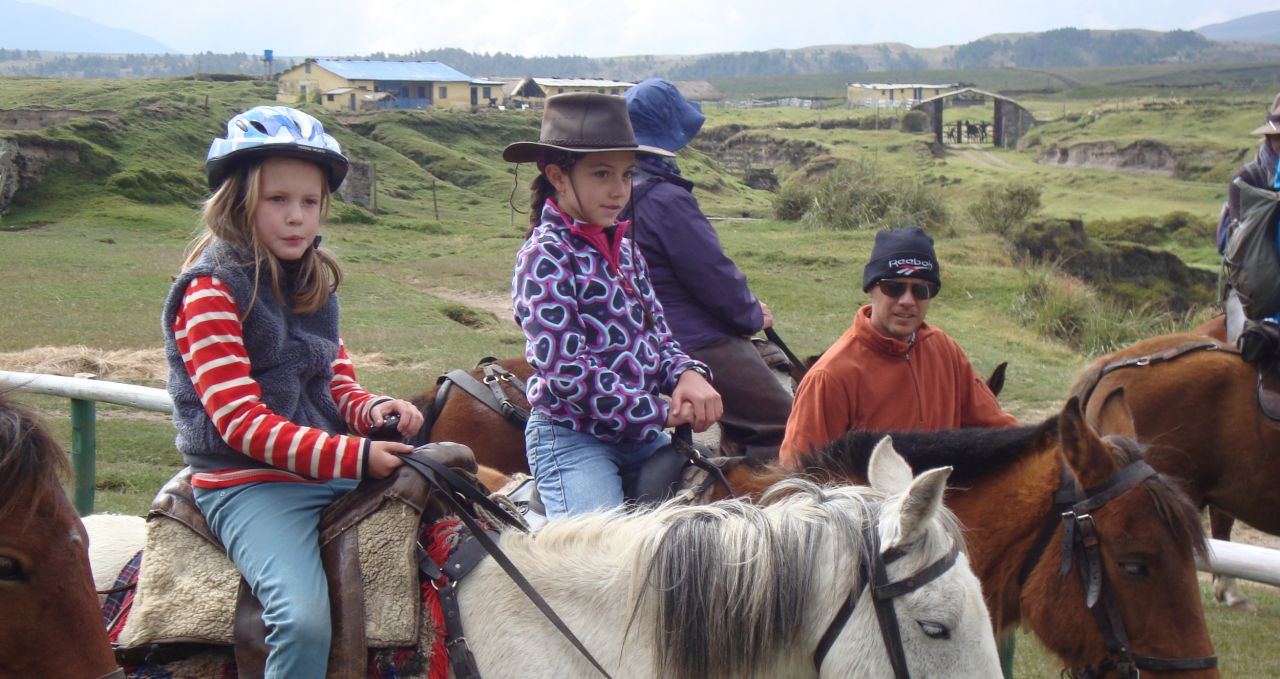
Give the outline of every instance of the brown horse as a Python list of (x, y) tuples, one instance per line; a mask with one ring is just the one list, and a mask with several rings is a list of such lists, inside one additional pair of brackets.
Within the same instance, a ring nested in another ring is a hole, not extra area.
[[(1068, 667), (1097, 672), (1086, 676), (1104, 676), (1119, 663), (1135, 662), (1144, 676), (1217, 677), (1209, 659), (1214, 652), (1203, 617), (1193, 557), (1206, 549), (1197, 510), (1166, 476), (1145, 470), (1139, 482), (1132, 471), (1142, 469), (1142, 452), (1128, 439), (1103, 440), (1088, 427), (1074, 398), (1059, 415), (1033, 427), (893, 434), (894, 445), (917, 471), (939, 466), (954, 466), (946, 503), (964, 525), (974, 572), (979, 576), (997, 633), (1008, 631), (1021, 621)], [(731, 487), (740, 495), (755, 495), (782, 477), (801, 474), (844, 483), (864, 483), (869, 455), (880, 434), (854, 432), (802, 458), (803, 470), (736, 462), (724, 469)], [(1071, 504), (1054, 504), (1063, 487), (1083, 487), (1097, 500), (1076, 505), (1072, 522), (1062, 516)], [(1088, 550), (1064, 535), (1069, 524), (1073, 536), (1083, 530), (1098, 539)], [(1127, 642), (1104, 640), (1105, 629), (1118, 629)], [(1082, 586), (1080, 574), (1096, 578), (1097, 590)], [(1072, 560), (1064, 561), (1064, 540)], [(1169, 665), (1185, 667), (1168, 673)]]
[[(1280, 425), (1266, 417), (1258, 408), (1256, 368), (1240, 359), (1231, 346), (1193, 333), (1154, 337), (1093, 361), (1077, 379), (1070, 392), (1084, 397), (1087, 420), (1104, 433), (1114, 429), (1117, 409), (1111, 402), (1121, 390), (1132, 414), (1138, 438), (1149, 445), (1151, 464), (1167, 474), (1184, 479), (1190, 499), (1200, 507), (1209, 506), (1213, 537), (1228, 540), (1234, 516), (1267, 533), (1280, 535), (1280, 460), (1274, 453), (1280, 449)], [(1215, 595), (1230, 604), (1248, 603), (1228, 582), (1215, 582)], [(1178, 354), (1180, 348), (1209, 347)]]
[[(443, 392), (441, 383), (436, 390), (424, 392), (409, 399), (424, 414), (424, 425), (417, 435), (405, 441), (413, 445), (420, 445), (430, 442), (450, 441), (466, 445), (472, 449), (479, 463), (507, 474), (528, 473), (529, 469), (525, 451), (524, 425), (511, 422), (491, 406), (455, 387)], [(508, 379), (490, 378), (516, 408), (528, 412), (529, 404), (522, 389), (517, 387)], [(497, 360), (493, 362), (522, 381), (533, 375), (533, 369), (522, 357)], [(487, 377), (480, 366), (467, 372), (476, 383), (483, 384)], [(490, 388), (486, 383), (483, 388), (487, 393)], [(448, 395), (441, 399), (442, 392)]]
[[(495, 408), (455, 387), (443, 391), (443, 377), (436, 389), (419, 394), (408, 399), (424, 414), (424, 425), (417, 435), (405, 440), (412, 445), (448, 441), (464, 444), (473, 450), (478, 463), (506, 474), (529, 473), (522, 422), (505, 416)], [(483, 384), (483, 394), (492, 393), (486, 379), (493, 383), (516, 410), (527, 413), (530, 406), (524, 393), (512, 380), (485, 374), (483, 368), (477, 367), (467, 372), (476, 384)], [(533, 368), (521, 357), (497, 360), (493, 362), (524, 383), (533, 373)], [(986, 382), (997, 396), (1004, 385), (1007, 363), (1000, 363)], [(787, 362), (788, 370), (777, 364), (770, 363), (785, 378), (789, 374), (794, 381), (800, 373)], [(810, 367), (820, 355), (807, 357), (806, 367)]]
[[(68, 473), (66, 456), (34, 414), (9, 403), (0, 393), (0, 600), (4, 612), (0, 616), (0, 677), (121, 677), (108, 643), (88, 560), (88, 537), (75, 510), (62, 489), (60, 478)], [(56, 649), (77, 649), (70, 654)]]

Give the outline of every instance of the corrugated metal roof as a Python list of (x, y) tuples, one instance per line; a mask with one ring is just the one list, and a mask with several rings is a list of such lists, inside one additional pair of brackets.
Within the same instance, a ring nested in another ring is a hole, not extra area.
[(975, 93), (982, 96), (1007, 101), (1012, 103), (1022, 108), (1021, 104), (1008, 97), (973, 87), (967, 87), (957, 90), (945, 93), (921, 100), (917, 106), (925, 104), (941, 99), (945, 99), (968, 93)]
[(539, 85), (545, 87), (549, 86), (556, 87), (633, 87), (634, 83), (602, 79), (558, 78), (554, 78), (534, 77), (533, 80)]
[(926, 84), (904, 83), (848, 83), (848, 87), (859, 87), (867, 89), (885, 90), (892, 89), (904, 89), (923, 88), (928, 89), (957, 87), (957, 84)]
[(471, 82), (472, 78), (443, 63), (434, 61), (381, 61), (316, 59), (315, 64), (349, 80), (392, 81), (424, 81)]

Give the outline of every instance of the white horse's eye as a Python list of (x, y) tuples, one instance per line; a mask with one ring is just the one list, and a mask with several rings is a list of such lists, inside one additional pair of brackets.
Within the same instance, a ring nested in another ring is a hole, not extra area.
[(937, 639), (941, 639), (945, 640), (950, 638), (950, 630), (944, 625), (940, 623), (928, 621), (916, 621), (924, 634), (930, 638)]

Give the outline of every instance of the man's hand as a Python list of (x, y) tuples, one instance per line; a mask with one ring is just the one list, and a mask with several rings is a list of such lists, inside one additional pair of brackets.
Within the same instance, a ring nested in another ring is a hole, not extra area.
[(721, 397), (703, 376), (694, 370), (687, 370), (680, 375), (677, 385), (672, 394), (667, 426), (672, 427), (691, 423), (694, 432), (703, 432), (722, 417), (723, 407)]

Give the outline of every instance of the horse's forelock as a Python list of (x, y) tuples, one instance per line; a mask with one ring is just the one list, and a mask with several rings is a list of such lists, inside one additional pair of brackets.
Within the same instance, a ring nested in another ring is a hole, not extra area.
[[(65, 455), (47, 430), (34, 413), (8, 400), (4, 394), (0, 393), (0, 517), (7, 516), (16, 509), (15, 505), (27, 487), (31, 485), (43, 486), (47, 484), (55, 485), (69, 473), (69, 464)], [(28, 510), (34, 511), (36, 507), (32, 506)]]
[[(1182, 486), (1182, 482), (1158, 472), (1144, 481), (1143, 485), (1155, 506), (1157, 514), (1169, 530), (1176, 544), (1191, 550), (1192, 554), (1206, 559), (1208, 555), (1208, 543), (1199, 510), (1193, 505)], [(1108, 435), (1103, 438), (1118, 465), (1122, 467), (1145, 458), (1148, 446), (1129, 437), (1118, 435)]]

